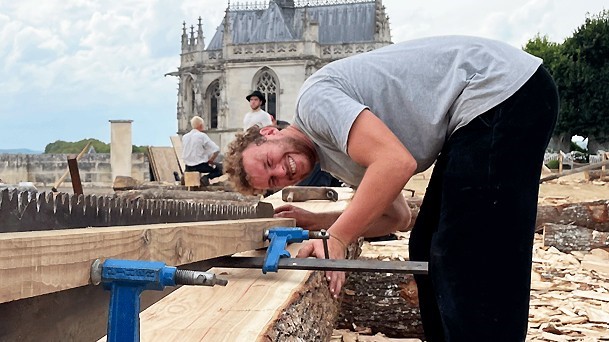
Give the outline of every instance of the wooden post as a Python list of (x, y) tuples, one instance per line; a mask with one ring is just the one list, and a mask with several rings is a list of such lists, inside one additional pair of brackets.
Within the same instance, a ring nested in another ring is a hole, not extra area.
[(68, 159), (68, 166), (70, 173), (71, 180), (74, 194), (78, 194), (79, 195), (83, 194), (83, 190), (79, 172), (78, 168), (78, 164), (76, 158), (72, 158), (74, 159)]
[(559, 163), (559, 167), (558, 165), (559, 169), (558, 172), (561, 173), (562, 173), (563, 169), (563, 152), (561, 151), (559, 151), (558, 161)]
[[(69, 173), (70, 172), (69, 167), (60, 178), (53, 186), (51, 190), (52, 191), (56, 193), (58, 188), (63, 182)], [(88, 142), (80, 153), (76, 156), (76, 160), (78, 161), (85, 153), (89, 148), (92, 142)]]
[(199, 187), (201, 186), (201, 182), (200, 178), (201, 176), (200, 172), (195, 171), (193, 172), (185, 172), (184, 175), (184, 185), (189, 188), (188, 189), (189, 191), (193, 187)]

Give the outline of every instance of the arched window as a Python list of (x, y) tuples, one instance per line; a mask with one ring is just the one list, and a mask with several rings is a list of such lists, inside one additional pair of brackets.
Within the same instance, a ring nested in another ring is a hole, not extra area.
[(218, 116), (220, 104), (220, 85), (219, 80), (216, 80), (209, 85), (207, 92), (207, 97), (209, 105), (208, 110), (209, 115), (208, 120), (208, 128), (213, 129), (218, 129)]
[(254, 89), (258, 90), (263, 93), (266, 99), (266, 103), (262, 108), (270, 114), (277, 115), (278, 94), (279, 85), (277, 75), (270, 69), (266, 67), (259, 71), (254, 79)]

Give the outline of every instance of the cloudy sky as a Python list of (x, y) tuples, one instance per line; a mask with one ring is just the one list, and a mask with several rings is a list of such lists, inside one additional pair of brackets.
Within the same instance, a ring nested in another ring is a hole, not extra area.
[[(177, 131), (176, 110), (177, 78), (162, 76), (179, 66), (181, 23), (196, 24), (199, 16), (203, 19), (204, 34), (208, 43), (222, 19), (227, 2), (219, 0), (0, 0), (0, 149), (23, 148), (43, 150), (47, 143), (57, 140), (75, 141), (87, 138), (96, 138), (106, 142), (110, 140), (110, 119), (133, 119), (133, 143), (137, 145), (171, 146), (169, 137)], [(609, 8), (608, 0), (521, 0), (499, 1), (477, 0), (384, 0), (390, 19), (393, 42), (432, 35), (453, 34), (477, 35), (497, 39), (521, 48), (536, 33), (547, 34), (552, 41), (561, 42), (585, 21), (586, 12), (594, 14)]]

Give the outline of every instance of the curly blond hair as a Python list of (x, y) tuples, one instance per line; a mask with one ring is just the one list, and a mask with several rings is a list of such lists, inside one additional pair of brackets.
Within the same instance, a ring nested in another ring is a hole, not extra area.
[(255, 143), (256, 145), (260, 145), (266, 141), (266, 137), (261, 134), (258, 126), (254, 125), (242, 133), (237, 133), (234, 140), (228, 145), (227, 152), (224, 157), (223, 163), (224, 171), (228, 176), (228, 180), (232, 183), (235, 189), (241, 193), (246, 194), (257, 194), (258, 190), (251, 186), (249, 182), (248, 177), (243, 166), (243, 158), (242, 153), (251, 143)]

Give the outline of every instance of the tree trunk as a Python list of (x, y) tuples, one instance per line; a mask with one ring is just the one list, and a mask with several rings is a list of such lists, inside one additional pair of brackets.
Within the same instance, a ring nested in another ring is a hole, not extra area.
[(389, 337), (403, 338), (408, 337), (419, 338), (423, 336), (423, 329), (420, 314), (416, 284), (412, 275), (406, 274), (366, 273), (351, 273), (348, 278), (345, 288), (339, 318), (337, 323), (338, 329), (348, 329), (358, 331), (366, 331), (372, 334), (382, 333)]
[(605, 138), (598, 137), (591, 135), (588, 138), (588, 149), (589, 153), (594, 154), (595, 154), (600, 150), (605, 151), (609, 151), (609, 141)]
[(609, 212), (608, 208), (609, 200), (600, 200), (591, 202), (570, 203), (554, 206), (538, 206), (536, 227), (540, 228), (546, 223), (565, 224), (569, 224), (594, 230), (604, 232), (609, 232)]
[[(570, 203), (558, 205), (550, 205), (538, 206), (536, 225), (536, 231), (541, 232), (544, 223), (569, 224), (573, 224), (582, 227), (604, 232), (609, 232), (609, 200), (599, 200), (591, 202)], [(407, 230), (411, 230), (420, 209), (420, 200), (415, 198), (414, 200), (408, 202), (412, 216), (412, 220)]]
[(563, 252), (566, 253), (573, 251), (588, 251), (594, 248), (605, 247), (609, 247), (609, 233), (605, 232), (600, 232), (590, 229), (574, 225), (557, 224), (551, 223), (546, 223), (543, 227), (544, 235), (543, 233), (544, 246), (554, 247)]
[(571, 135), (570, 133), (564, 133), (564, 132), (557, 135), (552, 136), (549, 143), (548, 148), (550, 151), (557, 152), (559, 151), (568, 152), (570, 151)]

